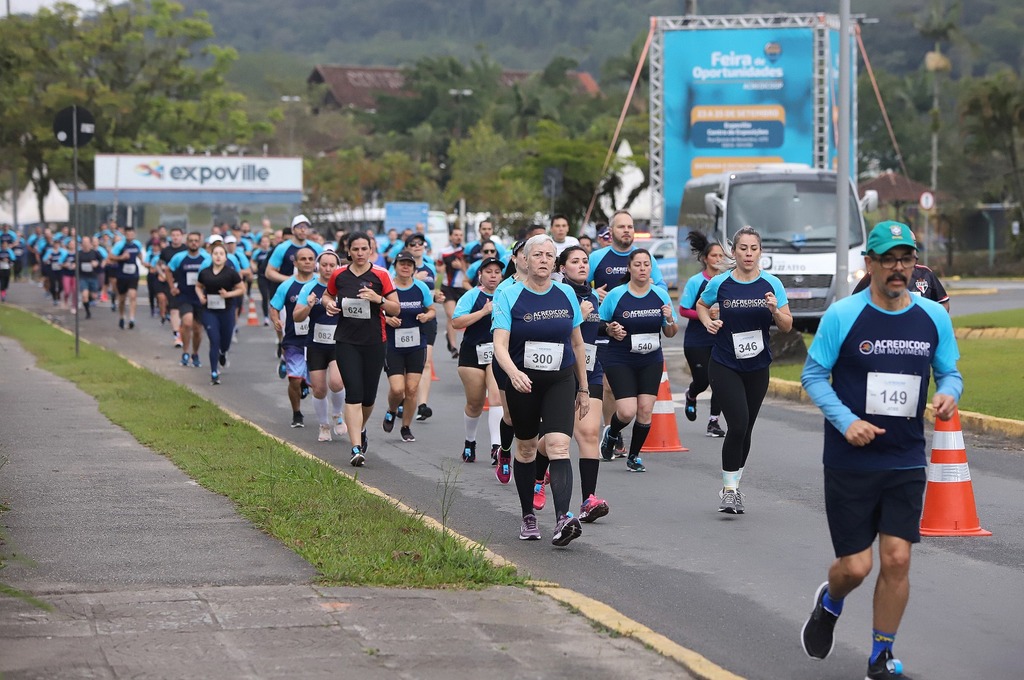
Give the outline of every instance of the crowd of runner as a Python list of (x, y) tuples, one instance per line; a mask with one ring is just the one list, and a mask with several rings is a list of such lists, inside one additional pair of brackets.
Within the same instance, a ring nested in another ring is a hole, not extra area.
[[(277, 333), (278, 376), (286, 381), (294, 429), (306, 426), (300, 402), (312, 395), (320, 443), (348, 435), (351, 466), (366, 465), (369, 448), (368, 428), (378, 421), (386, 434), (398, 426), (402, 442), (416, 442), (412, 424), (432, 416), (428, 398), (439, 305), (445, 310), (447, 346), (465, 391), (463, 463), (476, 463), (479, 422), (487, 408), (491, 464), (501, 485), (514, 480), (521, 508), (520, 540), (541, 539), (537, 515), (551, 494), (556, 517), (551, 543), (563, 547), (583, 534), (582, 525), (608, 515), (610, 504), (596, 495), (600, 459), (624, 458), (629, 472), (646, 472), (640, 453), (649, 434), (664, 365), (662, 340), (678, 334), (676, 311), (688, 320), (683, 345), (692, 380), (684, 395), (686, 419), (697, 420), (697, 396), (712, 387), (706, 436), (723, 439), (719, 512), (737, 516), (746, 512), (740, 484), (751, 450), (753, 428), (768, 387), (771, 327), (787, 333), (793, 325), (785, 289), (777, 277), (760, 269), (761, 243), (757, 230), (746, 226), (731, 236), (731, 264), (723, 246), (694, 231), (688, 239), (702, 270), (686, 281), (675, 308), (651, 253), (634, 245), (634, 222), (627, 211), (617, 211), (597, 239), (569, 237), (569, 219), (556, 214), (549, 227), (530, 227), (507, 252), (488, 219), (478, 224), (476, 240), (466, 243), (461, 228), (451, 230), (449, 244), (436, 252), (423, 232), (390, 233), (383, 244), (371, 233), (336, 234), (330, 242), (300, 214), (283, 230), (220, 225), (207, 234), (159, 228), (143, 243), (132, 227), (106, 223), (93, 235), (74, 238), (68, 229), (38, 228), (26, 238), (9, 229), (0, 229), (0, 301), (6, 301), (10, 283), (30, 272), (54, 306), (87, 317), (106, 304), (125, 333), (136, 329), (139, 285), (145, 275), (150, 316), (169, 327), (183, 367), (201, 368), (204, 331), (211, 384), (219, 385), (246, 301), (253, 315), (258, 291), (263, 324)], [(891, 650), (909, 593), (910, 546), (918, 540), (925, 474), (923, 415), (931, 374), (938, 386), (931, 402), (938, 418), (952, 418), (963, 386), (945, 291), (932, 272), (917, 263), (916, 239), (907, 225), (887, 221), (873, 227), (864, 248), (866, 276), (856, 294), (829, 307), (810, 349), (802, 384), (825, 415), (825, 506), (836, 556), (800, 636), (803, 649), (814, 659), (829, 656), (844, 599), (872, 569), (872, 544), (878, 537), (881, 572), (876, 588), (868, 679), (905, 677)], [(388, 377), (387, 405), (376, 421), (373, 412), (381, 373)], [(573, 512), (574, 480), (570, 440), (578, 442), (579, 512)], [(628, 449), (621, 433), (632, 424)]]

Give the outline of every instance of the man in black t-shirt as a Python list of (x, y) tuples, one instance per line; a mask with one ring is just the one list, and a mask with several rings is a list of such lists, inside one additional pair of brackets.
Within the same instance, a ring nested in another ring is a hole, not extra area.
[[(183, 229), (175, 227), (170, 230), (170, 243), (162, 248), (160, 255), (160, 268), (159, 277), (170, 285), (173, 277), (166, 266), (177, 253), (187, 250)], [(174, 347), (182, 347), (182, 341), (180, 335), (180, 329), (181, 321), (177, 296), (169, 295), (169, 313), (174, 340)]]

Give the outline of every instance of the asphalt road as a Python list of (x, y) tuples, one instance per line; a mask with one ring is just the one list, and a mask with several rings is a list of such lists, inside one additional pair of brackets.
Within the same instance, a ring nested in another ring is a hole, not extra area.
[[(862, 677), (870, 644), (870, 584), (848, 597), (832, 657), (825, 662), (808, 660), (800, 649), (799, 632), (832, 557), (824, 516), (821, 485), (821, 416), (811, 407), (769, 399), (761, 413), (743, 483), (747, 515), (736, 517), (717, 514), (721, 441), (702, 436), (706, 401), (701, 401), (697, 424), (676, 418), (687, 453), (645, 454), (648, 474), (629, 474), (621, 460), (602, 464), (598, 494), (610, 502), (611, 514), (584, 529), (584, 535), (564, 551), (546, 542), (518, 542), (519, 514), (514, 485), (500, 486), (486, 460), (470, 465), (459, 462), (462, 439), (462, 393), (453, 361), (443, 354), (443, 344), (435, 364), (442, 379), (432, 387), (433, 419), (412, 425), (418, 441), (409, 445), (379, 429), (380, 407), (371, 425), (368, 463), (358, 474), (361, 480), (434, 517), (510, 559), (535, 578), (555, 581), (603, 602), (743, 677), (785, 680)], [(895, 647), (911, 676), (919, 680), (974, 677), (1019, 678), (1024, 663), (1019, 631), (1024, 569), (1024, 529), (1020, 522), (1020, 498), (1024, 496), (1023, 443), (965, 434), (979, 516), (993, 537), (927, 539), (914, 550), (911, 599)], [(316, 427), (292, 430), (284, 383), (276, 377), (273, 332), (261, 327), (243, 327), (220, 386), (210, 386), (208, 369), (181, 368), (168, 330), (147, 316), (134, 331), (119, 331), (110, 309), (100, 309), (82, 325), (82, 337), (109, 347), (198, 392), (346, 470), (348, 442), (316, 443)], [(45, 314), (54, 314), (38, 289), (18, 283), (10, 300)], [(673, 391), (681, 392), (680, 350), (669, 355)], [(553, 529), (551, 502), (539, 515), (545, 535)], [(72, 316), (57, 312), (58, 321), (73, 328)], [(1024, 306), (1023, 286), (1009, 294)], [(312, 406), (304, 403), (307, 422), (315, 421)], [(486, 424), (481, 424), (479, 439), (486, 442)]]

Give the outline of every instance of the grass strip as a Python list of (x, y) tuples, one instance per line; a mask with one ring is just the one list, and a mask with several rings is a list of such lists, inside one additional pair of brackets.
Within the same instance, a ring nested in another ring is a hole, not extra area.
[(973, 314), (953, 317), (952, 321), (955, 328), (1024, 328), (1024, 309)]
[[(957, 366), (964, 377), (964, 391), (959, 406), (961, 410), (1017, 420), (1024, 420), (1024, 403), (1020, 398), (1020, 385), (1024, 383), (1024, 364), (1007, 358), (1021, 355), (1021, 340), (976, 338), (978, 339), (959, 339), (958, 344), (961, 356)], [(799, 382), (803, 364), (773, 364), (770, 371), (772, 377)], [(934, 392), (934, 381), (929, 386), (929, 399)], [(806, 338), (809, 346), (811, 338)]]
[(394, 504), (364, 490), (354, 480), (313, 459), (306, 458), (249, 425), (234, 419), (216, 404), (171, 381), (132, 365), (114, 353), (88, 343), (81, 343), (81, 358), (74, 357), (74, 338), (21, 310), (0, 307), (0, 333), (16, 340), (36, 356), (40, 367), (72, 382), (96, 399), (103, 415), (132, 434), (141, 444), (163, 455), (207, 489), (230, 498), (242, 516), (295, 551), (319, 571), (322, 584), (412, 587), (452, 587), (467, 588), (524, 583), (513, 567), (492, 565), (479, 549), (467, 548), (452, 534), (427, 527), (419, 518), (400, 511)]

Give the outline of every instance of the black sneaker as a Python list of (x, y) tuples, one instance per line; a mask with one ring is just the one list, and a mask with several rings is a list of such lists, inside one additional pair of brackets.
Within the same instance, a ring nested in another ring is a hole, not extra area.
[(135, 321), (133, 320), (129, 320), (128, 324), (128, 328), (130, 329), (134, 329), (135, 327)]
[(491, 448), (491, 466), (498, 466), (498, 456), (500, 449), (500, 444), (493, 444)]
[(123, 318), (119, 319), (118, 325), (120, 329), (124, 329), (125, 327), (125, 320), (126, 319)]
[(605, 426), (602, 435), (600, 443), (600, 453), (604, 460), (609, 461), (613, 459), (615, 440), (612, 439), (610, 435), (610, 426)]
[(823, 603), (823, 598), (828, 586), (827, 580), (818, 587), (814, 597), (815, 606), (801, 631), (801, 644), (806, 654), (811, 658), (824, 659), (832, 652), (834, 645), (834, 628), (838, 617), (825, 609)]
[(426, 404), (420, 404), (417, 409), (417, 413), (414, 420), (420, 421), (424, 421), (432, 416), (433, 413), (431, 408)]
[(297, 411), (293, 413), (293, 418), (290, 426), (293, 428), (304, 428), (304, 423), (303, 414)]
[[(476, 458), (476, 442), (467, 440), (464, 443), (464, 448), (462, 454), (463, 461), (469, 463), (475, 462)], [(494, 453), (495, 464), (496, 464), (496, 453)]]
[(308, 397), (310, 393), (310, 386), (304, 379), (301, 384), (300, 391), (300, 398), (304, 399)]
[(401, 437), (404, 442), (415, 442), (416, 440), (414, 436), (411, 431), (410, 427), (406, 426), (402, 426), (400, 430)]
[(894, 658), (890, 650), (885, 650), (873, 661), (869, 663), (867, 674), (865, 680), (877, 680), (896, 679), (911, 680), (908, 676), (904, 675), (902, 671), (902, 662)]
[(351, 448), (350, 464), (354, 467), (362, 467), (365, 461), (365, 456), (363, 450), (358, 445)]
[(393, 431), (394, 426), (396, 418), (396, 413), (392, 411), (386, 411), (383, 419), (382, 428), (384, 432), (389, 433)]
[(684, 412), (687, 419), (692, 422), (696, 420), (697, 412), (696, 405), (697, 407), (696, 399), (690, 397), (688, 390), (685, 395), (685, 407)]
[(717, 419), (715, 420), (709, 420), (706, 433), (706, 437), (718, 438), (722, 438), (726, 436), (726, 432), (721, 429)]
[(217, 372), (212, 372), (211, 375), (211, 384), (214, 385), (221, 385), (219, 375)]
[(221, 367), (226, 367), (227, 365), (227, 355), (224, 353), (220, 353), (218, 358), (218, 362)]
[(646, 472), (646, 469), (641, 458), (639, 456), (627, 458), (626, 463), (627, 469), (632, 472)]
[(200, 368), (202, 364), (198, 354), (191, 354), (191, 362), (193, 367)]
[(582, 528), (579, 520), (570, 513), (568, 513), (558, 518), (551, 543), (556, 546), (563, 547), (573, 540), (582, 535)]
[(368, 452), (368, 436), (365, 427), (361, 431), (361, 439), (362, 443), (361, 448), (364, 454)]

